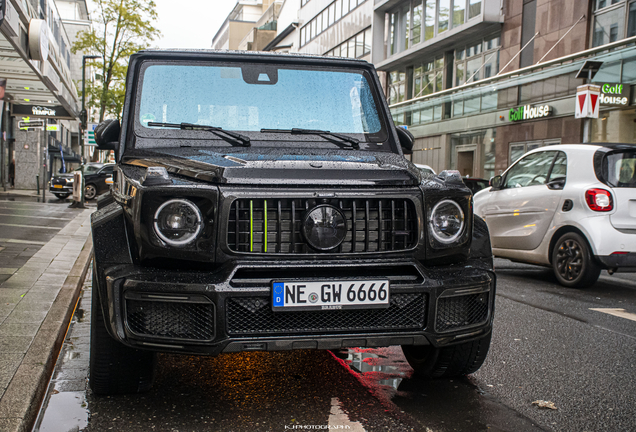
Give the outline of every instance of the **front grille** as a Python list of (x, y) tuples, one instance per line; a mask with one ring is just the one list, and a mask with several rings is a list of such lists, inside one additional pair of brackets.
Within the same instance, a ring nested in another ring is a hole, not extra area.
[(214, 339), (214, 306), (210, 303), (196, 303), (149, 301), (134, 299), (126, 299), (126, 318), (128, 327), (135, 335), (149, 337), (172, 339), (182, 339), (202, 341), (209, 341)]
[(333, 332), (386, 331), (422, 330), (425, 325), (426, 305), (427, 301), (426, 294), (393, 294), (390, 300), (390, 306), (385, 309), (344, 310), (281, 312), (275, 312), (271, 310), (271, 299), (267, 297), (238, 297), (230, 298), (227, 303), (227, 319), (228, 333), (233, 336), (250, 335), (314, 334)]
[(488, 316), (489, 293), (479, 293), (475, 294), (451, 297), (446, 297), (438, 299), (436, 322), (436, 331), (441, 332), (447, 331), (478, 324), (485, 322)]
[(304, 199), (238, 199), (233, 202), (229, 215), (227, 244), (232, 251), (239, 252), (277, 254), (309, 254), (318, 253), (307, 244), (302, 233), (302, 221), (307, 211), (319, 204), (330, 204), (340, 209), (345, 214), (348, 229), (345, 239), (339, 246), (327, 253), (349, 253), (395, 251), (407, 250), (416, 246), (418, 233), (416, 213), (414, 203), (409, 199)]

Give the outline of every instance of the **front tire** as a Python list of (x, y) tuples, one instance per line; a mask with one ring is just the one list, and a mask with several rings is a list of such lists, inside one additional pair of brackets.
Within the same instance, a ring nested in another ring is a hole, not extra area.
[(401, 346), (407, 360), (417, 376), (427, 379), (442, 378), (448, 378), (466, 375), (473, 373), (479, 369), (485, 361), (491, 342), (492, 332), (487, 335), (477, 340), (441, 348), (437, 348), (431, 345), (423, 346)]
[(561, 236), (554, 246), (552, 257), (552, 265), (554, 273), (559, 283), (564, 286), (574, 288), (585, 288), (594, 284), (598, 279), (602, 268), (595, 262), (591, 251), (586, 240), (580, 235), (574, 232), (570, 232)]
[(90, 200), (94, 199), (97, 194), (97, 190), (95, 185), (91, 184), (87, 184), (85, 187), (85, 200)]
[(91, 317), (90, 366), (89, 382), (92, 390), (96, 395), (109, 395), (139, 393), (149, 391), (153, 384), (156, 366), (156, 356), (154, 352), (135, 350), (124, 345), (115, 340), (108, 334), (105, 324), (99, 297), (95, 274), (93, 274)]

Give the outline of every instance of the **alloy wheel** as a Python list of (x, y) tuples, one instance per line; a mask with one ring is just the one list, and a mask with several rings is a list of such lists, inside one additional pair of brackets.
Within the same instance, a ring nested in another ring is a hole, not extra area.
[(95, 198), (97, 192), (95, 186), (91, 184), (85, 186), (85, 199), (88, 200)]
[(584, 260), (582, 248), (578, 242), (572, 239), (566, 239), (559, 247), (556, 258), (558, 272), (562, 278), (568, 281), (572, 281), (578, 278), (583, 268)]

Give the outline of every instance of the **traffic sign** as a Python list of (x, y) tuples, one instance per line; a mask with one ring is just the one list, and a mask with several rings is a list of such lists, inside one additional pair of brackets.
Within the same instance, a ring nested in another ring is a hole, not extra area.
[(577, 87), (575, 114), (575, 118), (598, 118), (599, 114), (599, 106), (600, 86), (588, 84)]
[(94, 135), (94, 131), (97, 126), (97, 123), (88, 123), (87, 128), (85, 132), (85, 138), (84, 136), (86, 146), (96, 146), (96, 143)]

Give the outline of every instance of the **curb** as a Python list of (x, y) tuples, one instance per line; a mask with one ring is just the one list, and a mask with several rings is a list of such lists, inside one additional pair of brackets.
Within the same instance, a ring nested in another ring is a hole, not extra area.
[(46, 394), (47, 388), (70, 324), (92, 257), (92, 236), (89, 235), (79, 255), (38, 331), (3, 396), (0, 405), (0, 412), (10, 412), (11, 423), (0, 426), (7, 427), (6, 432), (30, 432), (37, 418), (42, 401)]

